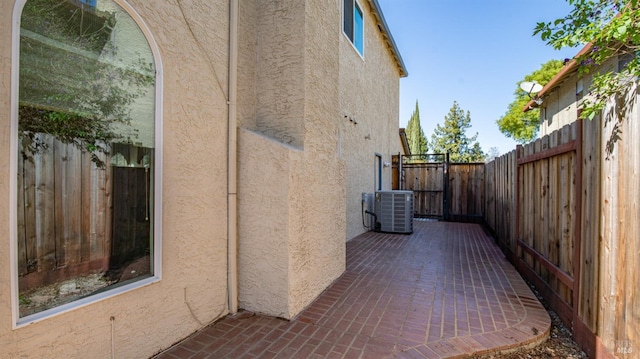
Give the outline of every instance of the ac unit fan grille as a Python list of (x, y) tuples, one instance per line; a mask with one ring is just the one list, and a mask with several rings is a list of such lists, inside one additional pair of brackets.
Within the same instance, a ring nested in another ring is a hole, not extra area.
[(380, 232), (399, 233), (412, 233), (413, 229), (413, 191), (380, 191), (376, 193), (375, 204), (376, 208), (375, 210), (379, 226)]

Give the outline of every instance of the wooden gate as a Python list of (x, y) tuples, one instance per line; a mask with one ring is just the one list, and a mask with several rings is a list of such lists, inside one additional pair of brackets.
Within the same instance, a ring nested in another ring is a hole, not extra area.
[(424, 154), (420, 155), (401, 155), (399, 163), (399, 190), (410, 190), (414, 192), (414, 218), (427, 218), (446, 219), (447, 215), (446, 211), (447, 207), (446, 203), (447, 199), (446, 193), (448, 161), (448, 156), (444, 154)]
[(449, 206), (444, 210), (447, 215), (447, 221), (471, 223), (483, 223), (484, 203), (484, 185), (485, 163), (448, 163), (447, 167), (448, 171), (447, 176), (448, 182), (445, 202)]

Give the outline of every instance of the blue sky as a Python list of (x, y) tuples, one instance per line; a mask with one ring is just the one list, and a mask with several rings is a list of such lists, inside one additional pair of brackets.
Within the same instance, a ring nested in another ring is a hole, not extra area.
[(478, 132), (478, 140), (486, 153), (491, 147), (497, 147), (502, 155), (515, 148), (516, 142), (506, 137), (499, 131), (496, 122), (506, 111), (509, 104), (513, 101), (517, 83), (550, 59), (562, 59), (573, 56), (579, 49), (554, 50), (532, 33), (537, 22), (554, 20), (567, 14), (571, 8), (565, 0), (378, 0), (386, 20), (409, 73), (408, 77), (400, 80), (400, 127), (405, 127), (415, 107), (416, 99), (419, 104), (421, 124), (428, 140), (437, 124), (442, 124), (455, 99), (464, 111), (470, 111), (472, 127), (466, 134), (470, 136)]

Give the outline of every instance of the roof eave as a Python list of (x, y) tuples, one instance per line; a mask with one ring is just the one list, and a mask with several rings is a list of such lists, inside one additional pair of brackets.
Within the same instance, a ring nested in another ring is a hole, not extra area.
[(387, 44), (391, 51), (400, 73), (400, 77), (408, 77), (408, 72), (392, 35), (386, 22), (380, 6), (377, 0), (368, 0), (373, 10), (373, 13), (377, 20), (379, 28)]
[[(536, 95), (536, 98), (542, 98), (546, 94), (556, 87), (563, 81), (577, 70), (578, 66), (576, 59), (592, 49), (593, 45), (592, 43), (588, 43), (575, 55), (573, 59), (568, 62)], [(525, 106), (523, 109), (523, 112), (527, 112), (539, 106), (535, 101), (535, 99), (531, 99)]]

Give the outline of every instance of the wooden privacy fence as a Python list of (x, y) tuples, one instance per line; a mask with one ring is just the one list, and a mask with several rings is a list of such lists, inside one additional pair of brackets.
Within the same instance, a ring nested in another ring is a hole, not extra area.
[(485, 165), (485, 207), (483, 212), (485, 224), (492, 229), (497, 239), (498, 244), (507, 257), (511, 258), (515, 250), (514, 234), (515, 230), (516, 206), (516, 201), (515, 197), (516, 189), (516, 182), (515, 178), (517, 170), (516, 151), (514, 150), (490, 162)]
[[(18, 159), (17, 227), (19, 288), (23, 291), (91, 272), (104, 272), (148, 253), (150, 234), (150, 196), (152, 192), (149, 168), (126, 164), (116, 164), (106, 155), (101, 158), (105, 163), (105, 169), (97, 168), (88, 154), (70, 145), (61, 143), (50, 135), (38, 134), (37, 139), (45, 144), (46, 149), (32, 155), (21, 155)], [(121, 158), (152, 156), (152, 150), (128, 145), (114, 144), (114, 152)]]
[(486, 225), (492, 230), (501, 249), (524, 276), (533, 283), (559, 317), (571, 328), (575, 339), (591, 357), (640, 357), (640, 278), (640, 130), (640, 116), (637, 106), (624, 116), (610, 111), (591, 121), (578, 121), (532, 143), (525, 145), (486, 164), (445, 164), (441, 171), (430, 175), (417, 165), (402, 167), (401, 159), (394, 162), (394, 184), (400, 184), (393, 189), (419, 190), (435, 188), (444, 195), (427, 206), (443, 203), (441, 219), (471, 221), (481, 215)]
[(17, 233), (18, 247), (18, 267), (21, 291), (47, 283), (58, 281), (92, 269), (107, 270), (111, 246), (111, 211), (107, 210), (111, 205), (110, 186), (110, 176), (108, 171), (97, 169), (92, 162), (89, 155), (78, 150), (71, 145), (64, 144), (47, 135), (37, 135), (46, 145), (47, 149), (31, 156), (18, 156), (18, 229)]
[[(592, 121), (579, 121), (488, 163), (485, 169), (485, 222), (494, 232), (499, 245), (522, 274), (532, 282), (564, 322), (572, 329), (575, 339), (591, 357), (636, 357), (640, 349), (640, 303), (637, 299), (640, 295), (640, 149), (636, 141), (640, 136), (640, 121), (616, 121), (596, 119)], [(612, 148), (610, 140), (619, 134), (623, 135)]]
[(392, 181), (393, 189), (410, 190), (414, 192), (414, 218), (435, 218), (450, 221), (459, 221), (480, 223), (483, 219), (484, 195), (484, 163), (450, 163), (446, 154), (428, 154), (426, 155), (412, 155), (394, 156)]
[[(580, 189), (581, 167), (580, 159), (582, 124), (578, 122), (526, 146), (517, 148), (516, 192), (518, 197), (516, 202), (515, 233), (516, 234), (514, 264), (543, 293), (565, 323), (570, 323), (577, 320), (579, 281), (574, 274), (579, 273), (580, 261), (580, 230), (581, 204)], [(584, 283), (585, 290), (593, 290), (590, 283)]]

